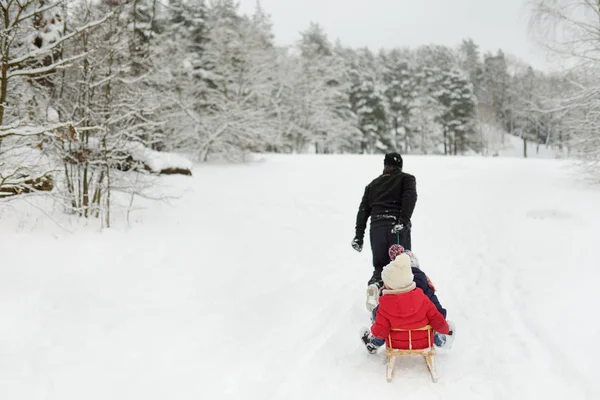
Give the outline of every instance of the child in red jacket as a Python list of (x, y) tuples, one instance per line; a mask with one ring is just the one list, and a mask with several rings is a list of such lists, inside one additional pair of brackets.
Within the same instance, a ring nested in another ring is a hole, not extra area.
[[(411, 264), (411, 270), (413, 274), (414, 281), (417, 287), (422, 289), (425, 294), (433, 303), (441, 314), (446, 318), (447, 314), (447, 310), (443, 308), (436, 294), (436, 290), (433, 284), (429, 278), (421, 268), (418, 260), (415, 254), (409, 250), (405, 250), (403, 246), (394, 243), (389, 249), (388, 253), (391, 261), (395, 260), (400, 254), (405, 253), (410, 256)], [(378, 302), (383, 289), (383, 283), (377, 283), (372, 285), (375, 289), (370, 290), (371, 297), (367, 299), (367, 302), (370, 307), (374, 307), (371, 312), (372, 314), (372, 321), (375, 322), (376, 311), (378, 307)]]
[[(384, 289), (380, 298), (375, 320), (370, 330), (363, 333), (362, 340), (370, 353), (375, 353), (386, 341), (391, 339), (392, 347), (402, 349), (409, 349), (408, 331), (392, 331), (391, 328), (416, 329), (429, 325), (440, 334), (447, 335), (451, 338), (453, 334), (449, 325), (430, 299), (426, 296), (422, 290), (416, 286), (411, 268), (411, 258), (404, 253), (398, 256), (383, 269), (382, 274)], [(428, 331), (412, 331), (412, 349), (428, 348)], [(447, 347), (451, 347), (451, 340), (445, 340)]]
[[(410, 250), (405, 250), (403, 246), (394, 243), (389, 249), (389, 255), (391, 261), (395, 260), (400, 254), (405, 253), (410, 256), (411, 264), (411, 269), (416, 287), (421, 289), (424, 293), (433, 303), (444, 318), (447, 318), (447, 311), (441, 304), (436, 294), (435, 288), (428, 276), (421, 270), (418, 259), (416, 257)], [(434, 338), (435, 347), (443, 348), (441, 347), (448, 348), (446, 343), (447, 336), (435, 331)], [(379, 299), (382, 295), (383, 287), (383, 283), (381, 283), (381, 288), (379, 288), (377, 295), (372, 299), (370, 301), (377, 304), (370, 314), (372, 314), (371, 321), (375, 322)]]

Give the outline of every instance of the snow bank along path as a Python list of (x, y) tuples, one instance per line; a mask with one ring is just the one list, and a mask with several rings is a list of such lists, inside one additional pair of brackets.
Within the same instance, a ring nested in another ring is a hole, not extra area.
[(383, 355), (369, 356), (359, 342), (359, 327), (369, 325), (364, 305), (365, 284), (371, 273), (369, 246), (359, 254), (351, 250), (355, 214), (365, 184), (381, 170), (381, 157), (341, 156), (274, 156), (246, 166), (197, 166), (192, 177), (169, 176), (160, 179), (184, 197), (170, 204), (148, 202), (131, 229), (117, 227), (99, 234), (82, 228), (70, 235), (41, 219), (35, 231), (4, 210), (0, 226), (0, 391), (3, 400), (207, 399), (363, 399), (368, 398), (439, 399), (534, 399), (545, 398), (600, 399), (597, 363), (600, 338), (598, 281), (600, 222), (600, 189), (584, 185), (562, 162), (547, 160), (405, 157), (406, 170), (417, 175), (419, 198), (414, 217), (413, 248), (460, 332), (451, 352), (437, 355), (438, 383), (432, 385), (423, 360), (400, 360), (393, 383), (385, 382)]

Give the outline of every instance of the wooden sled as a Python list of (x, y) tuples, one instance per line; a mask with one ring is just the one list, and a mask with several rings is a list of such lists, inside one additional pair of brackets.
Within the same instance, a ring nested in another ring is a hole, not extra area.
[[(391, 329), (391, 331), (407, 331), (409, 336), (409, 349), (396, 349), (392, 348), (392, 343), (391, 334), (389, 335), (386, 348), (386, 378), (388, 382), (391, 382), (393, 377), (396, 361), (396, 357), (405, 356), (423, 356), (431, 375), (432, 381), (437, 383), (437, 376), (434, 363), (435, 349), (433, 342), (433, 331), (432, 326), (428, 325), (421, 328), (409, 330), (410, 329)], [(429, 347), (424, 349), (412, 349), (412, 331), (423, 331), (427, 329), (428, 335), (428, 343)]]

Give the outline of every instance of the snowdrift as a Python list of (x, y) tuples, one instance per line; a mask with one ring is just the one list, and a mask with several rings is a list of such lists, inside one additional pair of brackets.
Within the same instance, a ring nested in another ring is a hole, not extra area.
[(178, 154), (166, 152), (160, 152), (150, 149), (139, 143), (129, 143), (124, 149), (130, 153), (133, 162), (141, 162), (146, 170), (160, 174), (173, 174), (192, 175), (193, 162)]

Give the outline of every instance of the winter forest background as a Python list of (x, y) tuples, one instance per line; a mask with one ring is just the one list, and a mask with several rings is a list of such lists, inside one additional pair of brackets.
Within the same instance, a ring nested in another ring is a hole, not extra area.
[(186, 158), (200, 163), (218, 159), (237, 161), (254, 152), (301, 153), (381, 153), (395, 150), (405, 154), (475, 155), (494, 156), (509, 134), (522, 138), (524, 158), (538, 151), (541, 146), (551, 147), (560, 155), (580, 158), (593, 172), (600, 158), (600, 135), (597, 129), (600, 91), (599, 54), (600, 7), (588, 1), (540, 0), (532, 2), (533, 26), (542, 30), (554, 52), (570, 56), (575, 62), (569, 70), (549, 73), (536, 70), (510, 55), (510, 48), (482, 54), (475, 39), (466, 38), (453, 48), (434, 44), (413, 48), (375, 49), (346, 47), (342, 42), (332, 42), (316, 22), (300, 33), (296, 46), (276, 46), (269, 15), (258, 3), (254, 15), (242, 15), (234, 0), (169, 0), (103, 0), (93, 1), (0, 0), (2, 15), (0, 95), (0, 199), (31, 192), (50, 192), (75, 214), (99, 217), (109, 225), (112, 193), (143, 194), (154, 173), (190, 173)]

